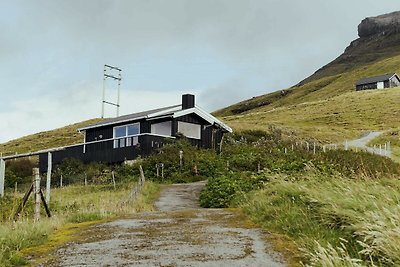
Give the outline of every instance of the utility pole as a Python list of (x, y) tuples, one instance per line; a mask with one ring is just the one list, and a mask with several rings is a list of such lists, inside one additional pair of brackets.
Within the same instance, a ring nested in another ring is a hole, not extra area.
[[(102, 105), (101, 118), (104, 118), (105, 108), (105, 104), (111, 105), (116, 107), (117, 109), (116, 114), (117, 118), (119, 116), (120, 100), (120, 88), (122, 77), (121, 72), (123, 71), (120, 68), (105, 64), (104, 66), (103, 79), (103, 84), (102, 101)], [(117, 99), (116, 103), (109, 101), (106, 100), (106, 83), (108, 79), (110, 79), (117, 82), (118, 85), (117, 90)]]

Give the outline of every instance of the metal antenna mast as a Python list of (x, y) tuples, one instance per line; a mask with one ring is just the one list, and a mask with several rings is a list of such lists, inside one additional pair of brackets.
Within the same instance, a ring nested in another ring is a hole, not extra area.
[[(122, 78), (121, 71), (122, 71), (120, 68), (105, 64), (104, 66), (103, 81), (103, 86), (102, 103), (102, 107), (101, 118), (105, 118), (104, 117), (105, 104), (116, 106), (117, 110), (117, 117), (119, 116), (120, 100), (120, 87)], [(110, 102), (105, 100), (106, 82), (107, 78), (108, 80), (109, 78), (113, 80), (118, 82), (117, 103)]]

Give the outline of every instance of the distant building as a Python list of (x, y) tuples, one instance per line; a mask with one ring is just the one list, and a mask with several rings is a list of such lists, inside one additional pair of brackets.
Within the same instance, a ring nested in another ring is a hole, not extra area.
[(358, 91), (362, 90), (375, 89), (380, 89), (396, 87), (400, 86), (400, 80), (399, 76), (395, 73), (390, 73), (392, 74), (388, 74), (377, 76), (372, 77), (364, 78), (356, 82), (356, 90)]

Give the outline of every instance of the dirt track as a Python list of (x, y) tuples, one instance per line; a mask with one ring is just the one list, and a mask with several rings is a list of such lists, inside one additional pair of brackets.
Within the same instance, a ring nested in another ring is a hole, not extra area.
[(165, 187), (155, 206), (159, 211), (148, 213), (137, 214), (128, 219), (123, 219), (94, 226), (85, 231), (78, 240), (58, 250), (54, 256), (42, 266), (227, 266), (231, 267), (236, 266), (286, 266), (281, 262), (278, 254), (269, 252), (271, 248), (264, 242), (260, 230), (256, 229), (241, 215), (236, 212), (217, 209), (199, 209), (198, 204), (198, 194), (205, 183), (193, 183)]

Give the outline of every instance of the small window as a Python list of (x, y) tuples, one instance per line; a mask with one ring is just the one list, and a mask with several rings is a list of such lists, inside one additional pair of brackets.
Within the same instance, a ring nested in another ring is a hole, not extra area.
[(139, 124), (134, 124), (132, 125), (128, 125), (127, 128), (127, 135), (130, 136), (139, 134), (140, 129), (139, 128)]
[(200, 139), (201, 139), (201, 125), (190, 123), (184, 122), (180, 122), (179, 120), (178, 125), (178, 132), (182, 133), (185, 136), (189, 138)]
[[(137, 136), (140, 132), (140, 123), (137, 123), (133, 124), (114, 127), (114, 148), (116, 148), (128, 146), (135, 145), (139, 142), (136, 141), (138, 140)], [(132, 138), (134, 138), (134, 140), (132, 143)]]
[(170, 121), (166, 121), (164, 122), (156, 123), (151, 125), (151, 133), (154, 134), (169, 136), (171, 136), (172, 122)]
[(122, 137), (126, 136), (126, 127), (124, 126), (120, 126), (122, 127), (115, 127), (114, 130), (114, 137), (119, 138), (117, 137)]

